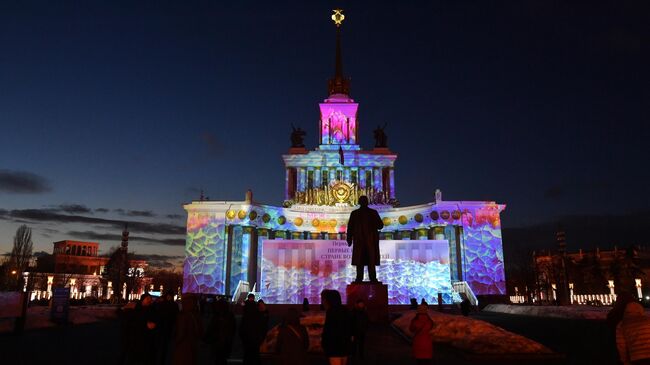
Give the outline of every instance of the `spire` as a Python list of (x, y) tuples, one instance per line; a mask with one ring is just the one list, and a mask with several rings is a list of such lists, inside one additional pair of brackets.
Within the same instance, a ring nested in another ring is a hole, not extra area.
[(346, 79), (343, 74), (341, 43), (341, 26), (345, 17), (342, 13), (343, 9), (334, 9), (331, 18), (336, 26), (336, 49), (335, 72), (334, 77), (329, 80), (328, 87), (329, 95), (336, 94), (342, 94), (349, 95), (350, 84), (349, 79)]

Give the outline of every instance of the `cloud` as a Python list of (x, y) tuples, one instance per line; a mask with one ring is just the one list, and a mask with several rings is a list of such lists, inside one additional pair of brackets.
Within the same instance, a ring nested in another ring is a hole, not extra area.
[(36, 194), (50, 192), (52, 189), (49, 181), (45, 178), (36, 174), (24, 171), (9, 170), (5, 169), (0, 169), (0, 192), (20, 194)]
[[(82, 239), (86, 239), (100, 241), (121, 241), (121, 234), (113, 233), (100, 233), (92, 231), (69, 231), (66, 235), (77, 237)], [(157, 238), (138, 236), (131, 236), (130, 234), (129, 239), (130, 243), (140, 243), (159, 244), (175, 246), (185, 246), (185, 239), (181, 238)]]
[(93, 211), (100, 213), (105, 213), (109, 212), (109, 209), (105, 208), (97, 208)]
[(154, 217), (157, 215), (156, 214), (149, 210), (128, 210), (126, 214), (127, 216), (148, 217)]
[(167, 214), (166, 217), (170, 219), (180, 219), (184, 218), (184, 216), (179, 214)]
[(182, 267), (183, 256), (166, 255), (152, 254), (135, 254), (134, 259), (146, 260), (150, 267), (151, 268), (167, 269), (172, 268), (178, 268)]
[(149, 210), (125, 210), (121, 208), (116, 208), (118, 209), (114, 209), (114, 211), (121, 215), (125, 216), (138, 217), (155, 217), (156, 215), (155, 213)]
[(95, 224), (112, 227), (121, 231), (125, 224), (128, 224), (129, 230), (133, 232), (169, 235), (185, 235), (185, 227), (166, 223), (151, 223), (147, 222), (107, 219), (77, 215), (62, 214), (48, 209), (23, 209), (21, 210), (8, 210), (0, 211), (0, 219), (16, 221), (17, 220), (24, 220), (36, 223), (54, 222), (61, 223), (76, 223)]
[(54, 206), (54, 209), (68, 213), (75, 214), (81, 214), (85, 213), (92, 214), (92, 210), (84, 205), (80, 204), (59, 204), (61, 205)]

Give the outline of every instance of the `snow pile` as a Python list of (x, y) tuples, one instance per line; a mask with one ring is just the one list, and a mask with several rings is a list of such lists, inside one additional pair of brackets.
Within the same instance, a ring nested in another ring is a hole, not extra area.
[[(325, 312), (309, 312), (300, 317), (300, 323), (306, 327), (309, 337), (309, 352), (323, 352), (321, 345), (321, 338), (325, 317)], [(279, 333), (279, 325), (276, 325), (270, 330), (268, 332), (265, 339), (260, 348), (261, 353), (271, 353), (275, 352), (277, 338)]]
[(490, 304), (483, 309), (483, 311), (511, 314), (544, 317), (549, 317), (569, 319), (579, 319), (602, 320), (606, 319), (607, 313), (613, 308), (609, 307), (575, 306), (530, 306), (498, 304)]
[[(70, 324), (81, 324), (92, 323), (105, 320), (111, 320), (117, 318), (116, 307), (110, 306), (77, 306), (69, 308), (69, 315), (68, 319)], [(49, 307), (45, 306), (28, 307), (27, 318), (25, 325), (25, 330), (44, 328), (57, 326), (56, 324), (50, 321), (50, 315), (51, 311)], [(14, 323), (14, 319), (2, 319), (0, 322), (0, 333), (13, 331)]]
[[(429, 315), (435, 324), (431, 333), (433, 337), (433, 342), (448, 345), (460, 350), (475, 354), (552, 354), (551, 350), (536, 342), (524, 337), (510, 332), (486, 322), (466, 317), (444, 314), (429, 310)], [(409, 330), (410, 321), (415, 317), (415, 311), (410, 311), (393, 321), (393, 325), (405, 335), (410, 338), (414, 335)]]

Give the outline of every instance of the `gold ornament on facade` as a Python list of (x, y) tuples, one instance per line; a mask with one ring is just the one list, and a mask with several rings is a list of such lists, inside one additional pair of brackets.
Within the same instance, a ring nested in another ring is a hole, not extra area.
[(333, 206), (339, 204), (346, 204), (349, 206), (357, 206), (359, 196), (367, 196), (371, 205), (378, 205), (393, 204), (397, 201), (389, 198), (389, 192), (379, 191), (371, 187), (361, 188), (354, 183), (337, 180), (326, 186), (307, 189), (304, 191), (296, 191), (293, 199), (289, 201), (287, 206), (294, 204), (306, 205)]
[(236, 214), (234, 210), (228, 210), (226, 213), (226, 217), (231, 220), (235, 218)]
[(238, 218), (241, 219), (245, 219), (247, 214), (246, 213), (244, 210), (240, 210), (238, 213)]
[(294, 220), (294, 224), (297, 226), (301, 226), (303, 223), (303, 219), (300, 217), (296, 217)]

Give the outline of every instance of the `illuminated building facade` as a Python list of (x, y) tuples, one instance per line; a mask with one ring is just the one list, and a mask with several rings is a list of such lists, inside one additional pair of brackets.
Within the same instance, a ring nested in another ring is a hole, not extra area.
[(111, 259), (107, 256), (99, 256), (99, 243), (69, 240), (53, 242), (53, 256), (39, 258), (35, 269), (30, 272), (24, 273), (26, 283), (31, 282), (29, 286), (32, 293), (32, 299), (49, 298), (54, 287), (70, 287), (71, 297), (78, 298), (92, 297), (104, 299), (109, 299), (113, 294), (129, 299), (138, 297), (145, 292), (146, 286), (150, 284), (151, 278), (144, 276), (148, 265), (146, 260), (138, 260), (132, 259), (128, 261), (129, 271), (127, 275), (131, 276), (136, 275), (140, 278), (132, 293), (121, 293), (119, 289), (113, 288), (111, 282), (103, 276), (104, 268)]
[(246, 281), (258, 290), (267, 303), (300, 303), (304, 297), (317, 304), (321, 289), (338, 289), (343, 295), (347, 284), (354, 280), (354, 268), (350, 264), (350, 250), (345, 243), (346, 224), (359, 196), (366, 195), (383, 220), (384, 228), (380, 234), (381, 265), (377, 269), (378, 278), (388, 285), (390, 304), (407, 303), (411, 297), (433, 299), (441, 292), (446, 303), (453, 300), (452, 286), (453, 282), (466, 282), (476, 295), (505, 295), (505, 284), (500, 215), (506, 206), (490, 201), (445, 201), (438, 189), (432, 202), (399, 208), (395, 186), (395, 163), (398, 156), (389, 149), (383, 127), (374, 130), (375, 146), (369, 150), (362, 149), (358, 132), (358, 104), (350, 96), (350, 82), (343, 74), (341, 51), (341, 15), (339, 11), (336, 41), (336, 71), (328, 86), (329, 95), (319, 106), (319, 145), (313, 150), (306, 150), (302, 140), (305, 132), (295, 127), (291, 137), (292, 146), (283, 157), (286, 172), (284, 201), (281, 206), (268, 205), (255, 202), (250, 191), (244, 201), (195, 201), (184, 206), (188, 214), (184, 269), (184, 292), (222, 294), (232, 295), (240, 281)]

